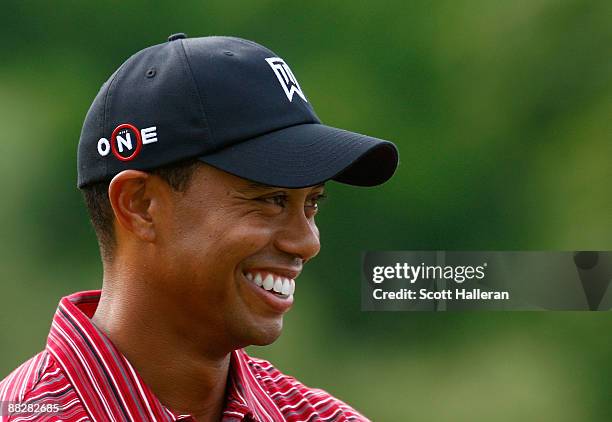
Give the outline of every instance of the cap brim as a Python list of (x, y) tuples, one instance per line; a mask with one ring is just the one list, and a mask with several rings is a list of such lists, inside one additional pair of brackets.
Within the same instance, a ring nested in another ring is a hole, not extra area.
[(319, 124), (302, 124), (282, 129), (241, 142), (214, 153), (199, 157), (200, 161), (245, 179), (268, 185), (289, 188), (300, 188), (317, 185), (329, 180), (357, 186), (373, 186), (381, 184), (388, 180), (394, 173), (398, 163), (398, 151), (393, 143), (383, 140)]

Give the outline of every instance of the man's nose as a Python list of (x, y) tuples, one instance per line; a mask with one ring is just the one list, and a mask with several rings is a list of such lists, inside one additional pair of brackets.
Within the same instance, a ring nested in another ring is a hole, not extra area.
[(283, 252), (299, 258), (304, 262), (312, 258), (318, 254), (320, 249), (319, 231), (315, 223), (313, 218), (308, 218), (303, 212), (288, 213), (287, 218), (277, 232), (275, 239), (275, 244), (276, 248)]

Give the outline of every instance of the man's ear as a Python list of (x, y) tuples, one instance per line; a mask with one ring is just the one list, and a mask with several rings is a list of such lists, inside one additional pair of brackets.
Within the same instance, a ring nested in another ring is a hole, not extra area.
[(152, 177), (147, 173), (135, 170), (125, 170), (116, 175), (110, 183), (108, 193), (110, 202), (119, 225), (143, 241), (148, 242), (154, 242), (156, 233), (151, 212), (151, 190)]

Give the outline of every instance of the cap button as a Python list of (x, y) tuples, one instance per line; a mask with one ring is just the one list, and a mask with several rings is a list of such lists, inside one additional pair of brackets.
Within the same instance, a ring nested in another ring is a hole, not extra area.
[(169, 36), (168, 39), (169, 42), (172, 41), (180, 39), (183, 39), (187, 37), (188, 36), (184, 33), (176, 33)]

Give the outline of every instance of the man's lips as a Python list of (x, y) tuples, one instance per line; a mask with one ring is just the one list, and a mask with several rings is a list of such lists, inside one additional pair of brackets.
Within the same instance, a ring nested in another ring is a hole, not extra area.
[(289, 310), (293, 303), (295, 288), (295, 280), (287, 276), (297, 276), (300, 272), (286, 270), (282, 272), (277, 270), (271, 271), (268, 269), (250, 269), (243, 272), (245, 281), (257, 296), (272, 309), (279, 313), (284, 313)]
[[(282, 274), (278, 271), (272, 272), (268, 270), (247, 270), (245, 274), (246, 279), (262, 289), (269, 292), (284, 298), (294, 294), (295, 290), (295, 282), (293, 277), (287, 276)], [(288, 274), (289, 272), (285, 270), (284, 274)], [(289, 275), (296, 274), (295, 271)]]

